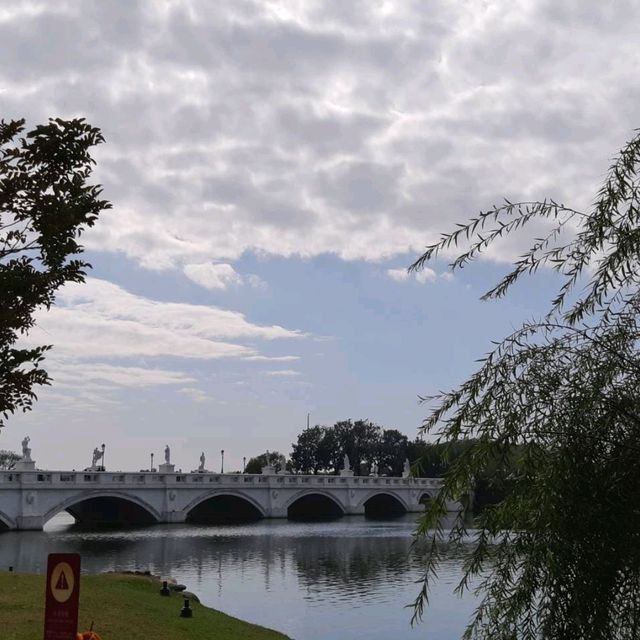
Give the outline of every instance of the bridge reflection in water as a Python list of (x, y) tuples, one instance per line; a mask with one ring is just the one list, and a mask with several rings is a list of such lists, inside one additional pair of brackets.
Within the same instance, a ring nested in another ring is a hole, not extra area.
[(368, 519), (362, 516), (348, 516), (328, 522), (301, 523), (278, 519), (266, 519), (243, 525), (207, 526), (194, 524), (168, 525), (120, 530), (90, 530), (59, 524), (66, 515), (52, 519), (44, 532), (9, 532), (0, 536), (0, 566), (14, 566), (17, 571), (46, 571), (46, 554), (52, 551), (75, 552), (82, 554), (83, 569), (90, 573), (121, 570), (148, 570), (157, 575), (171, 575), (194, 590), (204, 603), (236, 616), (280, 630), (299, 640), (335, 640), (349, 638), (416, 640), (430, 634), (438, 640), (459, 638), (467, 615), (473, 609), (473, 599), (462, 601), (450, 593), (461, 572), (462, 562), (455, 549), (446, 552), (440, 575), (443, 581), (436, 584), (426, 624), (410, 629), (409, 622), (411, 612), (403, 607), (415, 598), (423, 568), (420, 548), (411, 546), (417, 513), (386, 520)]

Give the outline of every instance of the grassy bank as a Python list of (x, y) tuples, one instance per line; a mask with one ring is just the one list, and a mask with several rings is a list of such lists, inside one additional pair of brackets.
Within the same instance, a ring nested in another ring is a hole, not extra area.
[[(287, 640), (285, 636), (274, 631), (250, 624), (192, 602), (193, 619), (183, 619), (178, 616), (183, 600), (179, 594), (174, 593), (168, 598), (159, 596), (160, 585), (157, 580), (149, 577), (114, 574), (92, 576), (83, 575), (81, 579), (79, 630), (88, 630), (93, 619), (95, 629), (104, 640), (132, 640), (153, 638), (157, 640), (272, 640)], [(4, 640), (42, 640), (45, 584), (43, 575), (23, 574), (0, 572), (0, 636)]]

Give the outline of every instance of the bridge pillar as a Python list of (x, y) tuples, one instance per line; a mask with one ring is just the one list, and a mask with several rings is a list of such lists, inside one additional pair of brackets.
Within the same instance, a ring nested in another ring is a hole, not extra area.
[(345, 509), (345, 515), (364, 515), (365, 513), (365, 509), (364, 505), (358, 506), (360, 507), (353, 505), (347, 505)]
[(24, 515), (16, 517), (16, 530), (29, 530), (42, 531), (44, 524), (44, 519), (42, 516), (34, 515)]
[(168, 524), (180, 524), (186, 522), (186, 512), (181, 510), (182, 511), (165, 511), (161, 513), (161, 518), (160, 522)]
[(267, 510), (266, 517), (269, 518), (284, 518), (286, 519), (288, 515), (286, 507), (282, 506), (273, 506)]
[(345, 492), (343, 499), (344, 506), (343, 507), (345, 515), (363, 515), (365, 512), (364, 504), (359, 506), (358, 507), (359, 497), (356, 491), (352, 488)]

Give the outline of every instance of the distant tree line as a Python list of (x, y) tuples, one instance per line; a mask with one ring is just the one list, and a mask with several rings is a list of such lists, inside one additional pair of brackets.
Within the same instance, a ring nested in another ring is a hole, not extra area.
[(338, 474), (344, 465), (344, 456), (347, 455), (352, 469), (356, 475), (367, 475), (377, 469), (378, 475), (401, 476), (405, 460), (409, 454), (410, 443), (407, 437), (396, 429), (384, 429), (368, 420), (347, 420), (336, 422), (332, 427), (318, 425), (306, 428), (298, 436), (288, 460), (282, 453), (276, 451), (266, 452), (249, 459), (245, 468), (245, 473), (260, 473), (267, 461), (279, 471), (283, 469), (291, 473), (308, 474)]
[(259, 474), (262, 472), (262, 468), (268, 465), (273, 466), (275, 471), (278, 473), (284, 469), (289, 470), (288, 464), (286, 458), (282, 453), (275, 451), (266, 452), (257, 456), (250, 458), (245, 467), (244, 473), (251, 474)]
[[(314, 425), (303, 430), (292, 445), (292, 450), (289, 460), (279, 451), (266, 452), (250, 459), (246, 464), (245, 473), (258, 475), (268, 463), (278, 472), (283, 471), (302, 474), (338, 474), (344, 465), (344, 454), (348, 456), (354, 475), (368, 475), (377, 469), (378, 475), (400, 477), (403, 472), (405, 460), (409, 459), (413, 477), (443, 478), (453, 465), (462, 462), (474, 447), (474, 442), (470, 440), (441, 443), (428, 442), (420, 438), (410, 441), (407, 436), (395, 429), (386, 429), (365, 419), (355, 420), (349, 419), (337, 422), (332, 426)], [(488, 505), (496, 504), (502, 500), (508, 490), (510, 474), (489, 464), (475, 479), (473, 491), (468, 495), (469, 512), (474, 515), (481, 513)], [(513, 470), (517, 469), (520, 448), (514, 445), (511, 457)]]
[(305, 429), (299, 435), (296, 443), (292, 444), (291, 467), (294, 472), (307, 474), (330, 473), (337, 474), (344, 467), (344, 455), (348, 456), (352, 469), (356, 475), (368, 475), (376, 469), (379, 475), (398, 476), (402, 474), (404, 462), (407, 457), (409, 444), (407, 436), (394, 429), (385, 429), (367, 420), (353, 420), (339, 421), (330, 427), (318, 425)]
[[(471, 490), (464, 498), (469, 515), (478, 516), (486, 507), (497, 504), (502, 501), (509, 492), (513, 477), (521, 467), (521, 458), (529, 448), (519, 445), (511, 445), (501, 465), (489, 459), (483, 467), (478, 469), (473, 481)], [(409, 458), (412, 464), (412, 475), (418, 477), (441, 478), (448, 474), (457, 465), (466, 464), (466, 459), (475, 452), (476, 441), (472, 439), (443, 442), (427, 442), (420, 438), (409, 443)]]

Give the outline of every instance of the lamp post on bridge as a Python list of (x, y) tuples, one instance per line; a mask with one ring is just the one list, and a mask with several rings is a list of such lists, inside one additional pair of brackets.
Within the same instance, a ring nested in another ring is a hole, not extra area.
[(222, 449), (221, 452), (221, 474), (225, 473), (224, 472), (224, 449)]
[(243, 456), (243, 474), (245, 473), (246, 467), (246, 456)]
[(101, 444), (102, 456), (102, 467), (103, 471), (106, 471), (105, 460), (105, 444), (103, 443)]
[(150, 470), (152, 473), (154, 469), (153, 468), (154, 453), (152, 452), (150, 455), (151, 463)]

